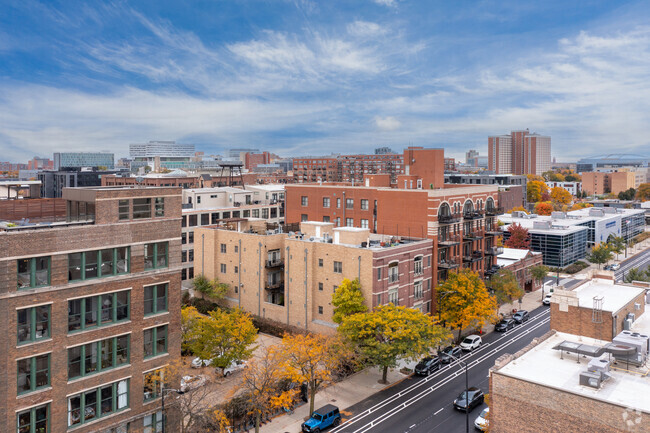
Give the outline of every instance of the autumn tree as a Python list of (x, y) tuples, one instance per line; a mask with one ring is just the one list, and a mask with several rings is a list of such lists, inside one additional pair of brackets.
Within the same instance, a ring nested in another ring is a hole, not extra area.
[(589, 203), (583, 202), (579, 202), (572, 205), (573, 206), (569, 209), (572, 211), (587, 208), (593, 207), (593, 205)]
[(530, 249), (530, 237), (527, 229), (523, 227), (517, 223), (513, 223), (508, 226), (507, 231), (509, 235), (508, 239), (504, 243), (505, 247), (509, 248), (524, 249)]
[(196, 322), (193, 332), (189, 336), (191, 340), (190, 348), (199, 358), (210, 360), (212, 366), (223, 369), (227, 368), (234, 361), (249, 359), (255, 347), (253, 345), (257, 338), (257, 331), (249, 315), (238, 307), (228, 311), (221, 309), (209, 312), (209, 316), (204, 316)]
[(526, 214), (528, 213), (524, 207), (522, 206), (518, 206), (511, 209), (506, 213), (508, 213), (512, 214), (513, 212), (518, 211), (525, 212)]
[(608, 262), (612, 257), (612, 252), (606, 244), (602, 244), (598, 245), (595, 245), (590, 252), (587, 257), (589, 261), (593, 263), (598, 264), (598, 269), (600, 269), (600, 265)]
[(644, 184), (640, 184), (636, 192), (636, 198), (637, 200), (646, 201), (650, 200), (650, 183), (642, 183)]
[(515, 299), (520, 299), (524, 294), (524, 292), (515, 276), (513, 272), (505, 269), (500, 269), (497, 273), (492, 276), (489, 283), (490, 287), (493, 291), (497, 302), (500, 305), (508, 303), (512, 303)]
[(282, 341), (282, 350), (284, 354), (283, 367), (290, 376), (297, 378), (299, 382), (307, 382), (309, 394), (310, 414), (314, 411), (314, 401), (317, 391), (325, 384), (333, 380), (333, 374), (342, 358), (342, 346), (334, 338), (318, 334), (284, 334)]
[(221, 283), (217, 279), (210, 280), (202, 274), (198, 274), (192, 281), (192, 287), (195, 292), (201, 293), (203, 297), (207, 296), (212, 298), (219, 299), (223, 298), (227, 292), (229, 288), (227, 284)]
[(581, 182), (581, 176), (578, 175), (578, 174), (571, 172), (570, 172), (566, 175), (565, 176), (565, 181), (568, 182)]
[(189, 306), (181, 309), (181, 332), (182, 340), (181, 345), (183, 353), (184, 352), (190, 351), (194, 340), (196, 325), (204, 316), (197, 311), (195, 307)]
[(527, 190), (527, 198), (528, 202), (533, 203), (541, 201), (543, 193), (548, 192), (548, 186), (542, 181), (529, 181), (526, 188)]
[(545, 182), (545, 179), (541, 176), (533, 174), (526, 174), (528, 182), (537, 181), (541, 182)]
[(376, 366), (382, 369), (382, 383), (386, 383), (388, 370), (397, 366), (399, 360), (414, 360), (425, 354), (429, 353), (430, 349), (439, 345), (450, 338), (449, 332), (437, 324), (432, 317), (416, 309), (391, 304), (380, 306), (371, 312), (360, 313), (345, 317), (341, 325), (338, 329), (342, 335), (359, 349), (367, 365)]
[(281, 385), (282, 381), (287, 380), (291, 382), (301, 382), (301, 378), (294, 369), (285, 369), (283, 364), (285, 356), (276, 346), (265, 348), (262, 356), (249, 362), (247, 368), (243, 370), (241, 388), (246, 391), (246, 396), (249, 402), (250, 412), (255, 421), (255, 432), (259, 433), (260, 420), (263, 414), (274, 409), (291, 406), (298, 389), (283, 389)]
[(476, 272), (466, 268), (457, 273), (450, 273), (447, 279), (436, 288), (437, 296), (437, 304), (441, 322), (452, 329), (458, 330), (457, 342), (460, 342), (463, 330), (469, 328), (480, 329), (487, 323), (495, 321), (497, 310), (497, 302), (495, 297), (489, 293), (483, 281)]
[(571, 194), (566, 189), (559, 187), (555, 187), (551, 190), (550, 194), (553, 206), (556, 207), (560, 207), (563, 205), (569, 205), (573, 198)]
[(539, 215), (543, 215), (548, 216), (549, 214), (550, 216), (553, 211), (553, 206), (548, 202), (538, 202), (535, 206), (535, 213)]
[(364, 297), (361, 288), (359, 280), (355, 279), (351, 281), (346, 278), (340, 284), (335, 291), (332, 297), (332, 304), (334, 308), (333, 321), (340, 324), (344, 317), (354, 314), (366, 312), (368, 309), (364, 302)]

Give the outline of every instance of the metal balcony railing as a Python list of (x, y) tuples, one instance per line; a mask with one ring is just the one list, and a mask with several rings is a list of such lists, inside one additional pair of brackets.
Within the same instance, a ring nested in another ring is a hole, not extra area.
[(399, 274), (395, 273), (395, 274), (390, 273), (388, 277), (389, 283), (394, 283), (399, 281)]
[(479, 219), (483, 217), (484, 210), (475, 210), (474, 211), (466, 212), (463, 213), (463, 219), (468, 220)]
[(443, 235), (439, 236), (438, 241), (438, 245), (443, 246), (452, 246), (460, 244), (460, 236), (458, 235), (452, 235), (446, 234), (448, 235)]
[(439, 224), (450, 224), (459, 222), (461, 218), (461, 214), (459, 213), (455, 213), (451, 214), (448, 214), (438, 215), (438, 220)]
[(283, 265), (283, 260), (280, 258), (275, 258), (277, 259), (272, 259), (266, 260), (266, 266), (267, 268), (278, 267)]
[(449, 259), (446, 259), (439, 261), (438, 266), (439, 269), (453, 269), (458, 267), (459, 263), (457, 259), (453, 258)]
[(485, 211), (485, 215), (488, 216), (493, 216), (500, 215), (504, 213), (504, 209), (501, 207), (494, 207), (490, 208), (487, 208)]
[(502, 246), (490, 246), (492, 247), (488, 247), (485, 252), (486, 255), (491, 255), (495, 256), (503, 253), (504, 250)]

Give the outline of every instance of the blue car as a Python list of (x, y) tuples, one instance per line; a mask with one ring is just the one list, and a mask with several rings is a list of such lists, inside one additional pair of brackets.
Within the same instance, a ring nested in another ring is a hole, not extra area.
[(326, 405), (314, 411), (309, 420), (308, 420), (302, 424), (302, 432), (309, 433), (318, 433), (331, 426), (338, 426), (341, 422), (341, 418), (338, 407), (331, 405)]

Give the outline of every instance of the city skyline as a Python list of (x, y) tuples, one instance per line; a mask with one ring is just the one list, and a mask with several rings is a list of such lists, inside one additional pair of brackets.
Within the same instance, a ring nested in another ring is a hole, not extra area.
[(529, 128), (552, 137), (560, 161), (609, 152), (613, 144), (623, 153), (643, 153), (649, 141), (643, 114), (650, 108), (645, 78), (650, 71), (650, 31), (647, 6), (642, 2), (592, 2), (580, 8), (560, 1), (527, 6), (514, 2), (424, 6), (403, 1), (371, 0), (353, 5), (338, 2), (224, 3), (179, 8), (171, 2), (132, 5), (87, 3), (81, 9), (71, 5), (30, 2), (3, 5), (7, 12), (0, 20), (0, 129), (0, 147), (7, 160), (24, 161), (36, 155), (49, 157), (54, 151), (98, 151), (109, 149), (118, 157), (128, 155), (128, 144), (156, 140), (195, 144), (198, 150), (216, 154), (235, 147), (256, 147), (285, 156), (368, 153), (377, 147), (405, 148), (409, 145), (446, 148), (446, 154), (462, 161), (465, 151), (474, 148), (487, 155), (487, 136), (496, 132)]

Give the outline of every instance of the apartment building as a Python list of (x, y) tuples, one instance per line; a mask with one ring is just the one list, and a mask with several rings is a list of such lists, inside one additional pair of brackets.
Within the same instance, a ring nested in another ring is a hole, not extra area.
[(276, 227), (284, 224), (285, 209), (284, 204), (285, 193), (283, 185), (249, 185), (245, 189), (228, 187), (214, 188), (186, 189), (182, 194), (182, 229), (181, 238), (182, 246), (181, 259), (182, 263), (181, 280), (189, 282), (195, 277), (195, 244), (202, 238), (196, 238), (195, 233), (196, 228), (209, 225), (214, 225), (226, 221), (248, 218), (264, 220)]
[(539, 175), (551, 169), (551, 138), (536, 133), (532, 133), (528, 129), (513, 131), (508, 135), (492, 136), (488, 137), (488, 169), (493, 171), (498, 174), (514, 174), (518, 175), (533, 174)]
[(180, 358), (180, 234), (181, 196), (178, 188), (75, 188), (62, 191), (67, 211), (67, 221), (21, 225), (0, 223), (0, 326), (5, 332), (0, 340), (0, 391), (3, 401), (0, 406), (0, 431), (25, 433), (74, 432), (112, 432), (142, 431), (162, 422), (160, 387), (145, 387), (145, 376)]
[(588, 172), (582, 173), (582, 187), (588, 194), (601, 195), (610, 193), (617, 194), (627, 190), (630, 188), (635, 188), (637, 176), (634, 171), (599, 172)]
[(546, 184), (550, 190), (556, 187), (564, 189), (568, 192), (574, 196), (582, 192), (582, 182), (565, 182), (547, 181)]
[(501, 186), (502, 196), (499, 202), (504, 210), (508, 210), (518, 206), (526, 207), (527, 187), (528, 178), (524, 175), (500, 174), (480, 174), (458, 173), (449, 173), (444, 175), (444, 182), (451, 184), (478, 185), (497, 185)]
[(541, 253), (523, 249), (506, 248), (502, 247), (494, 247), (498, 250), (497, 263), (499, 267), (512, 272), (515, 276), (521, 288), (528, 292), (537, 290), (541, 288), (542, 282), (532, 277), (531, 268), (543, 264), (543, 258)]
[(359, 279), (366, 303), (369, 308), (390, 303), (416, 308), (424, 312), (431, 312), (433, 280), (432, 243), (427, 240), (372, 234), (368, 228), (334, 227), (333, 223), (310, 221), (300, 223), (300, 232), (272, 231), (264, 221), (243, 219), (200, 228), (194, 232), (204, 240), (195, 247), (196, 257), (202, 257), (201, 265), (195, 265), (209, 278), (217, 278), (231, 287), (225, 297), (230, 306), (238, 306), (256, 315), (316, 332), (333, 333), (336, 325), (332, 321), (333, 308), (331, 302), (333, 293), (343, 279)]
[(309, 182), (362, 182), (368, 174), (389, 174), (394, 183), (397, 175), (404, 173), (404, 158), (402, 154), (388, 153), (378, 153), (380, 154), (356, 155), (339, 155), (328, 157), (298, 157), (293, 159), (293, 167), (294, 181), (298, 183)]
[(551, 330), (514, 355), (508, 354), (501, 356), (490, 371), (490, 431), (498, 433), (519, 432), (530, 433), (544, 431), (585, 433), (592, 432), (606, 433), (645, 432), (650, 424), (650, 400), (646, 398), (650, 383), (645, 365), (648, 358), (650, 318), (645, 310), (650, 299), (647, 295), (648, 285), (615, 284), (612, 279), (595, 278), (570, 291), (556, 290), (551, 299)]

